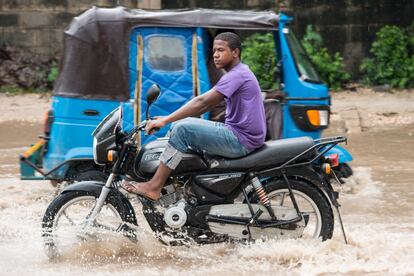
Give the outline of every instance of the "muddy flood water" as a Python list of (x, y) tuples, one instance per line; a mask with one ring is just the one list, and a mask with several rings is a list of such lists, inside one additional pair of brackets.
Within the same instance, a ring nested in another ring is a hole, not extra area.
[(261, 275), (389, 275), (414, 274), (414, 180), (414, 171), (412, 163), (414, 159), (414, 125), (350, 135), (347, 147), (356, 159), (351, 163), (355, 173), (342, 187), (336, 187), (341, 190), (340, 199), (349, 245), (344, 244), (337, 223), (333, 239), (325, 242), (313, 240), (275, 240), (247, 245), (239, 244), (225, 244), (185, 247), (167, 247), (160, 244), (152, 235), (142, 216), (138, 217), (142, 230), (140, 242), (136, 244), (117, 238), (96, 244), (89, 244), (75, 250), (62, 261), (50, 262), (44, 252), (41, 236), (41, 220), (46, 208), (57, 192), (47, 181), (20, 181), (17, 155), (27, 149), (27, 145), (35, 140), (40, 128), (37, 124), (10, 122), (0, 124), (0, 275), (7, 275), (108, 275), (218, 275), (249, 275), (253, 273)]

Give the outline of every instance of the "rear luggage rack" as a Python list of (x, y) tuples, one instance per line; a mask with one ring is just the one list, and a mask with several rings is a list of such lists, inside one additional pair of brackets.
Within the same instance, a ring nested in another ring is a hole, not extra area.
[[(277, 167), (261, 171), (259, 174), (262, 175), (273, 174), (273, 173), (284, 169), (311, 164), (312, 163), (334, 147), (340, 143), (347, 142), (347, 138), (343, 136), (335, 136), (333, 137), (329, 137), (317, 139), (314, 140), (315, 144), (311, 147), (299, 154)], [(316, 149), (318, 153), (315, 157), (310, 160), (303, 162), (297, 163), (293, 163), (298, 159)]]

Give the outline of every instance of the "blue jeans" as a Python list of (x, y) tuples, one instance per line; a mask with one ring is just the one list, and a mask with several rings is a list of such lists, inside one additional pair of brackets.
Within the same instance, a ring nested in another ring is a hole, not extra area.
[(170, 136), (167, 148), (160, 157), (160, 161), (172, 169), (176, 167), (181, 160), (184, 153), (195, 152), (203, 153), (208, 155), (219, 156), (230, 158), (235, 158), (244, 156), (251, 152), (240, 143), (234, 133), (223, 124), (224, 123), (210, 121), (197, 118), (187, 118), (176, 122), (174, 122), (170, 130)]

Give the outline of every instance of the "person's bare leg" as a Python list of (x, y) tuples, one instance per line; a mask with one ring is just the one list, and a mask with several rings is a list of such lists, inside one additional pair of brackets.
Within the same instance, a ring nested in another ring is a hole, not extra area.
[(141, 194), (145, 196), (155, 200), (159, 199), (161, 190), (170, 174), (171, 174), (172, 170), (161, 162), (155, 174), (151, 180), (147, 182), (138, 183), (130, 182), (126, 183), (126, 185), (123, 185), (125, 189), (132, 193)]

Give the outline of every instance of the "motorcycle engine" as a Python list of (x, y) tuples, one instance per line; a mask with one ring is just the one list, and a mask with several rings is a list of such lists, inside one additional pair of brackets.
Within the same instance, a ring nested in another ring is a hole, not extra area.
[(167, 208), (164, 214), (164, 220), (167, 225), (171, 228), (176, 229), (180, 228), (185, 225), (185, 224), (187, 220), (187, 214), (184, 208), (188, 205), (187, 204), (185, 200), (180, 200), (180, 201), (173, 205)]
[(185, 210), (187, 206), (187, 202), (185, 198), (184, 188), (181, 187), (176, 189), (173, 185), (169, 185), (163, 188), (167, 193), (162, 196), (160, 200), (161, 205), (165, 208), (164, 215), (164, 220), (167, 226), (173, 229), (178, 229), (185, 225), (187, 221), (187, 213)]

